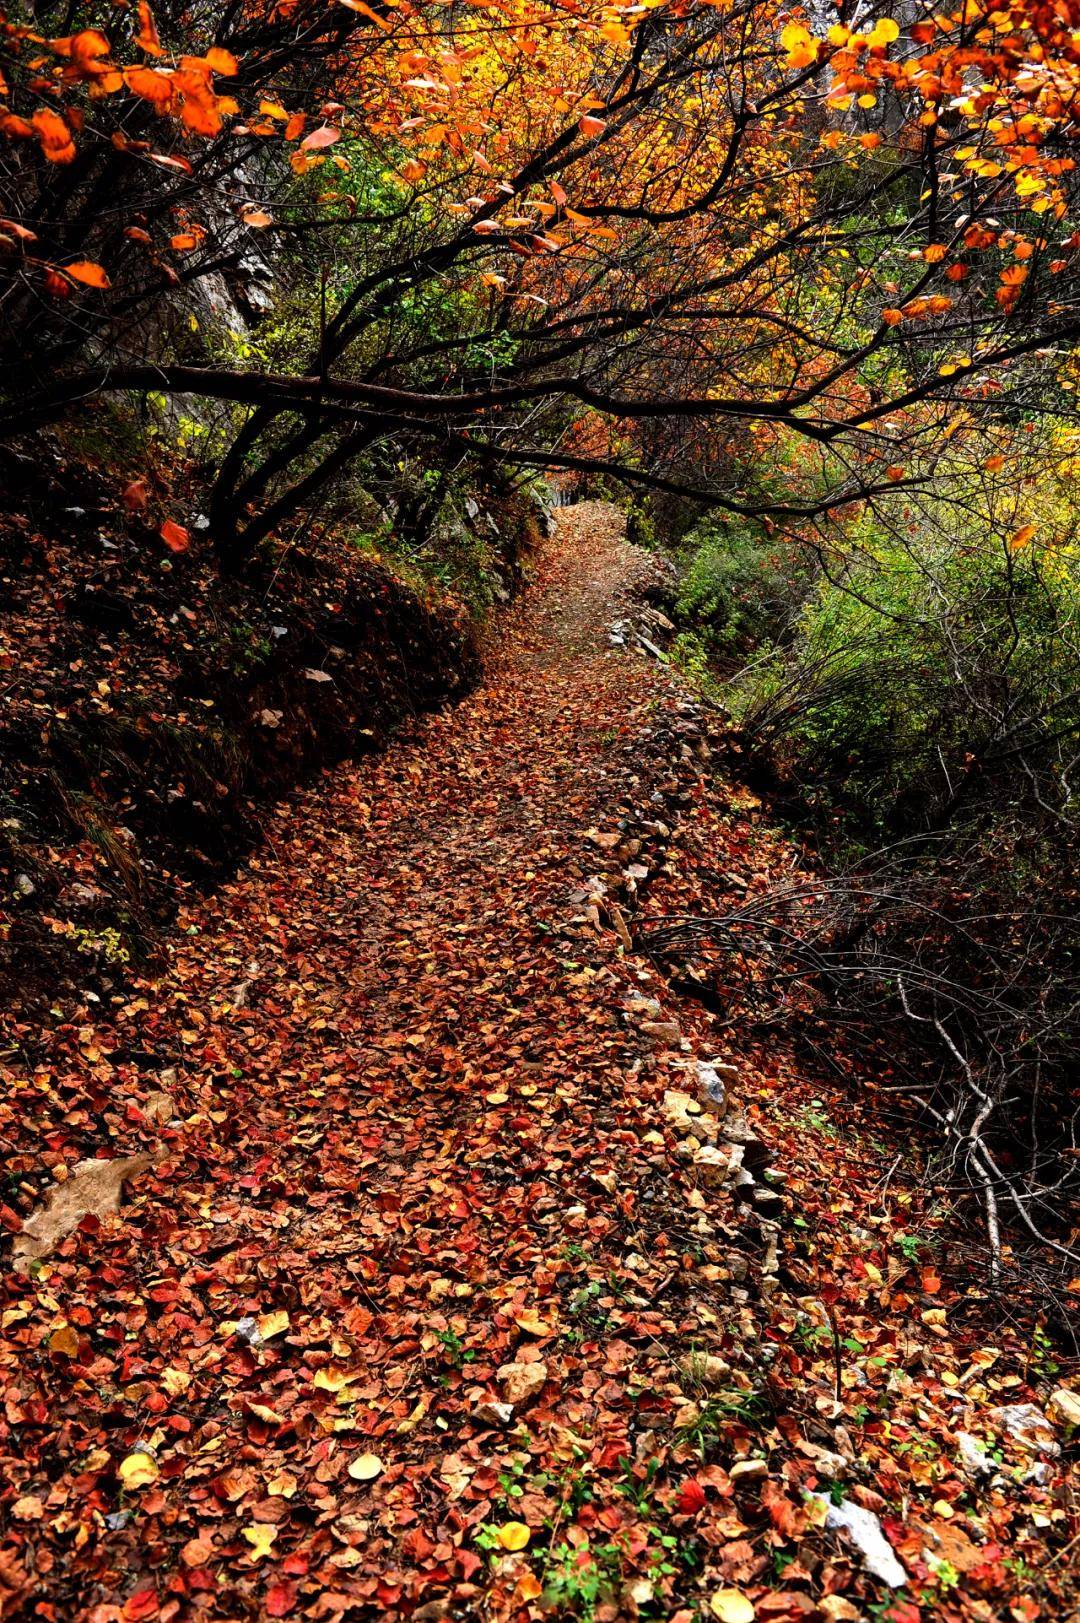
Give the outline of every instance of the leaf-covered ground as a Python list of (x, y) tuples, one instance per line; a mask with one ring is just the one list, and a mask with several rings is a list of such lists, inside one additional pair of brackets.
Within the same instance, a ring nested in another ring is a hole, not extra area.
[[(795, 862), (750, 795), (716, 779), (700, 714), (666, 669), (609, 634), (647, 568), (607, 507), (582, 506), (565, 515), (529, 593), (506, 620), (478, 692), (376, 760), (334, 771), (280, 808), (264, 845), (235, 881), (181, 916), (165, 974), (115, 1004), (57, 1010), (46, 1034), (7, 1022), (4, 1131), (15, 1147), (6, 1220), (16, 1250), (31, 1255), (17, 1196), (93, 1157), (155, 1156), (128, 1181), (119, 1213), (90, 1214), (51, 1254), (10, 1275), (1, 1353), (0, 1614), (65, 1619), (302, 1617), (625, 1618), (1064, 1617), (1077, 1531), (1067, 1379), (1031, 1330), (993, 1329), (976, 1271), (951, 1266), (946, 1221), (900, 1140), (867, 1107), (797, 1064), (780, 1030), (751, 1035), (676, 994), (633, 937), (648, 916), (711, 906)], [(857, 1522), (863, 1548), (825, 1519)]]

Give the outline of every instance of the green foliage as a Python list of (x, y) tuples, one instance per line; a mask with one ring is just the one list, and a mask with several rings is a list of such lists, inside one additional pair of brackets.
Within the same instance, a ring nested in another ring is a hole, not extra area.
[(817, 581), (797, 616), (788, 645), (777, 645), (735, 685), (734, 699), (747, 724), (787, 751), (799, 778), (816, 794), (838, 799), (867, 831), (905, 830), (919, 818), (930, 823), (976, 771), (983, 783), (1004, 766), (1011, 750), (1025, 746), (1053, 776), (1054, 734), (1080, 726), (1080, 691), (1075, 654), (1080, 640), (1080, 558), (1066, 550), (1014, 549), (993, 535), (964, 542), (949, 537), (903, 538), (866, 528), (859, 550)]
[(769, 536), (761, 525), (711, 518), (703, 521), (687, 536), (683, 546), (688, 556), (677, 605), (680, 617), (692, 627), (681, 647), (681, 656), (691, 663), (713, 659), (725, 661), (766, 639), (782, 638), (805, 595), (810, 577), (808, 562), (783, 539)]

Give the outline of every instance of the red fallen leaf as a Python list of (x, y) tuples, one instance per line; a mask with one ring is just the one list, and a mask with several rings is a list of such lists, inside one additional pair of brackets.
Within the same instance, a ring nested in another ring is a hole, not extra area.
[(160, 528), (159, 533), (168, 548), (175, 553), (182, 553), (188, 551), (190, 544), (190, 531), (170, 520), (165, 520)]
[(769, 1479), (762, 1484), (761, 1499), (769, 1513), (773, 1526), (787, 1538), (798, 1539), (807, 1531), (808, 1519), (806, 1511), (787, 1497), (779, 1483)]
[(154, 1616), (159, 1610), (159, 1599), (155, 1587), (139, 1589), (129, 1596), (122, 1609), (123, 1618), (129, 1622)]
[(286, 1617), (292, 1612), (296, 1604), (297, 1592), (293, 1585), (285, 1583), (276, 1583), (268, 1589), (264, 1601), (264, 1610), (266, 1615), (272, 1617)]
[(469, 1581), (482, 1565), (480, 1557), (474, 1551), (462, 1549), (457, 1554), (457, 1564), (464, 1578)]
[(0, 1223), (11, 1232), (16, 1233), (22, 1232), (23, 1220), (9, 1205), (0, 1205)]
[(706, 1504), (706, 1495), (702, 1486), (696, 1479), (690, 1478), (684, 1482), (675, 1500), (675, 1508), (680, 1514), (692, 1515), (697, 1514)]

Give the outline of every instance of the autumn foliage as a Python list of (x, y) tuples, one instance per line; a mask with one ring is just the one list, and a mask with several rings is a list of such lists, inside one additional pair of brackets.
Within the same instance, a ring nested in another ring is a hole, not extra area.
[[(141, 7), (61, 38), (10, 17), (5, 26), (6, 339), (24, 422), (43, 421), (93, 393), (155, 390), (229, 402), (228, 446), (214, 499), (214, 531), (224, 551), (240, 555), (386, 435), (507, 466), (572, 466), (795, 522), (927, 480), (948, 437), (1053, 383), (1057, 357), (1075, 334), (1076, 245), (1071, 214), (1077, 52), (1064, 8), (1018, 6), (827, 26), (772, 4), (570, 5), (556, 17), (530, 0), (444, 8), (407, 3), (228, 8), (220, 18)], [(276, 258), (295, 299), (285, 364), (234, 365), (212, 344), (191, 360), (164, 341), (157, 313), (242, 256), (245, 236)], [(803, 446), (803, 477), (783, 496), (749, 473), (792, 443)], [(566, 434), (584, 413), (608, 423), (612, 454), (584, 459), (566, 452)], [(427, 323), (402, 313), (431, 300), (455, 307), (455, 322), (433, 344)]]

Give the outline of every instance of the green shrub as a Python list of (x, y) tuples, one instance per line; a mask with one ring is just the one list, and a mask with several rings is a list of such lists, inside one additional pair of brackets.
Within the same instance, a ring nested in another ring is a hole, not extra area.
[(680, 618), (696, 630), (708, 655), (726, 661), (763, 641), (784, 638), (814, 577), (811, 561), (788, 543), (746, 520), (736, 523), (709, 517), (689, 532), (683, 544), (684, 572), (677, 607)]

